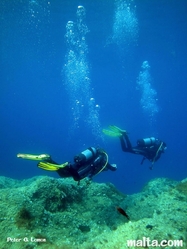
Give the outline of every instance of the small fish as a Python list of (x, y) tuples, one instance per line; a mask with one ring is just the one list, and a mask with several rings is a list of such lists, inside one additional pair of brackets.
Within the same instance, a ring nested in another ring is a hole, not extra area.
[(117, 211), (124, 216), (129, 220), (130, 220), (130, 218), (124, 210), (120, 207), (116, 207)]

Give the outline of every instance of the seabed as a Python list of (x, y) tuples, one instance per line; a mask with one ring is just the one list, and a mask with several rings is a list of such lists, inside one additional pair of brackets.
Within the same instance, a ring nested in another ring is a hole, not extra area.
[[(126, 195), (120, 192), (110, 183), (92, 183), (87, 185), (86, 181), (81, 181), (80, 186), (76, 182), (70, 179), (58, 179), (45, 176), (42, 176), (20, 181), (4, 177), (0, 177), (0, 249), (33, 249), (37, 248), (42, 249), (110, 249), (143, 248), (165, 248), (169, 249), (173, 248), (187, 248), (187, 210), (186, 206), (187, 196), (187, 179), (179, 182), (164, 178), (158, 178), (151, 181), (145, 186), (142, 192), (130, 195)], [(150, 246), (147, 242), (143, 244), (139, 243), (147, 238), (159, 241), (163, 240), (168, 241), (178, 240), (183, 241), (183, 247), (176, 246), (154, 247)], [(122, 207), (131, 219), (129, 220), (117, 211), (116, 207)], [(139, 244), (129, 246), (127, 244), (128, 240), (136, 240)]]

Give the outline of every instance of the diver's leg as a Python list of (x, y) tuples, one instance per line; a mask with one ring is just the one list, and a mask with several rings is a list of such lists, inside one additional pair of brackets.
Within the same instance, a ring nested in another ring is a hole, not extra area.
[(131, 143), (127, 134), (125, 133), (122, 134), (124, 135), (120, 137), (121, 147), (124, 152), (130, 152), (134, 153), (133, 150)]
[(64, 178), (71, 177), (72, 177), (72, 172), (70, 172), (70, 168), (68, 167), (64, 168), (61, 168), (56, 171), (60, 177)]
[(132, 146), (128, 136), (126, 133), (122, 135), (124, 136), (126, 142), (127, 148), (127, 149), (131, 151), (132, 150)]
[(124, 152), (128, 151), (125, 141), (123, 136), (120, 136), (119, 139), (120, 139), (121, 147)]

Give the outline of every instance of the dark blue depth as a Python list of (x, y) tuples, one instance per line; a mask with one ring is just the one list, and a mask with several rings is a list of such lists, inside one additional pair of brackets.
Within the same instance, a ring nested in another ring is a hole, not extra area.
[[(0, 30), (0, 69), (0, 157), (1, 169), (0, 174), (7, 177), (22, 179), (39, 175), (47, 175), (57, 177), (57, 174), (38, 169), (35, 162), (23, 160), (16, 158), (17, 153), (47, 153), (52, 155), (55, 161), (62, 162), (73, 160), (73, 156), (90, 146), (100, 146), (108, 152), (110, 163), (115, 163), (119, 166), (117, 172), (104, 172), (96, 177), (95, 181), (113, 183), (117, 188), (125, 193), (133, 193), (138, 191), (150, 180), (157, 177), (166, 177), (178, 180), (184, 179), (187, 175), (186, 131), (187, 123), (187, 45), (187, 0), (150, 0), (135, 1), (139, 32), (137, 43), (129, 47), (128, 51), (120, 50), (116, 44), (107, 44), (107, 39), (111, 36), (114, 19), (114, 1), (99, 0), (95, 1), (78, 0), (68, 1), (17, 0), (11, 1), (2, 0), (0, 4)], [(104, 141), (96, 139), (91, 133), (89, 128), (82, 127), (69, 134), (69, 127), (71, 127), (71, 109), (65, 84), (63, 69), (67, 47), (65, 39), (66, 23), (71, 20), (76, 21), (77, 5), (83, 5), (86, 10), (86, 22), (90, 31), (87, 35), (88, 54), (87, 58), (90, 71), (90, 79), (95, 100), (100, 106), (99, 114), (101, 129), (113, 124), (127, 130), (134, 146), (137, 139), (151, 136), (155, 136), (166, 142), (168, 147), (166, 152), (155, 165), (153, 170), (149, 170), (150, 163), (146, 161), (140, 166), (142, 157), (122, 152), (118, 138), (104, 137)], [(157, 92), (159, 111), (155, 117), (155, 121), (151, 126), (148, 118), (143, 112), (140, 104), (141, 94), (137, 89), (136, 83), (142, 64), (145, 60), (149, 61), (153, 87)]]

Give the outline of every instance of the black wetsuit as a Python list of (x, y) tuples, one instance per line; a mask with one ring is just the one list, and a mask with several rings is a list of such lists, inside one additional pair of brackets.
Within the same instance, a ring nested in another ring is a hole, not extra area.
[(57, 173), (62, 177), (74, 177), (72, 178), (76, 181), (79, 181), (84, 178), (87, 177), (90, 179), (95, 175), (99, 173), (100, 171), (105, 170), (110, 170), (115, 171), (117, 168), (107, 162), (107, 159), (106, 154), (101, 151), (102, 150), (97, 149), (97, 153), (89, 160), (84, 163), (76, 163), (76, 162), (72, 164), (70, 163), (64, 168), (57, 170)]
[(143, 157), (141, 164), (143, 163), (145, 159), (147, 159), (152, 162), (154, 162), (158, 160), (166, 147), (166, 144), (158, 139), (155, 139), (154, 143), (150, 145), (146, 146), (141, 146), (139, 145), (132, 147), (131, 143), (127, 134), (125, 133), (120, 137), (121, 147), (124, 152), (130, 152), (130, 153), (142, 155)]

